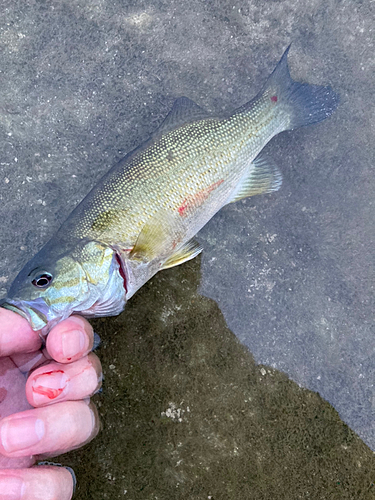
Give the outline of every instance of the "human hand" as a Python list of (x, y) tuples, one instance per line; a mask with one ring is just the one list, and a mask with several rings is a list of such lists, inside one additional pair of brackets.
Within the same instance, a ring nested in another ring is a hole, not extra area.
[(33, 331), (25, 319), (13, 312), (0, 307), (0, 500), (70, 500), (74, 490), (73, 477), (67, 468), (49, 465), (33, 466), (37, 459), (54, 456), (79, 447), (93, 439), (98, 431), (99, 423), (95, 407), (89, 403), (89, 397), (100, 388), (102, 378), (100, 360), (91, 352), (94, 337), (92, 328), (86, 320), (74, 315), (55, 326), (48, 335), (45, 349), (41, 350), (41, 341), (37, 332)]

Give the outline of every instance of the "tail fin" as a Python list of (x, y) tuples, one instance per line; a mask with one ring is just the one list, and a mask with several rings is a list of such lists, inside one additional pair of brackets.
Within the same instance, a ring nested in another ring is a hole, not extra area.
[(289, 117), (288, 130), (322, 121), (329, 117), (337, 107), (339, 102), (339, 96), (328, 86), (323, 86), (304, 84), (295, 81), (291, 78), (287, 62), (287, 57), (290, 47), (290, 45), (284, 53), (281, 59), (273, 72), (268, 79), (261, 93), (270, 96), (271, 101), (278, 103)]

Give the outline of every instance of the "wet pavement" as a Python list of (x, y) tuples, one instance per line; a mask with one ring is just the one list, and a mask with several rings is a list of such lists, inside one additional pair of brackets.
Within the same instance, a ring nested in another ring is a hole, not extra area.
[(246, 498), (263, 499), (286, 498), (374, 498), (375, 463), (371, 449), (375, 451), (374, 326), (374, 109), (373, 105), (374, 43), (374, 4), (369, 2), (218, 2), (121, 2), (102, 0), (90, 2), (2, 2), (0, 30), (0, 251), (1, 296), (23, 263), (36, 252), (101, 176), (128, 151), (147, 138), (169, 110), (174, 99), (184, 94), (212, 113), (235, 108), (255, 95), (289, 43), (293, 42), (289, 58), (292, 76), (297, 80), (330, 85), (341, 94), (341, 106), (327, 122), (279, 135), (266, 148), (284, 175), (281, 191), (226, 206), (198, 236), (205, 249), (201, 260), (161, 273), (133, 298), (120, 318), (97, 321), (96, 328), (104, 340), (99, 352), (106, 374), (104, 392), (98, 396), (104, 431), (91, 445), (65, 458), (77, 471), (80, 487), (77, 498)]

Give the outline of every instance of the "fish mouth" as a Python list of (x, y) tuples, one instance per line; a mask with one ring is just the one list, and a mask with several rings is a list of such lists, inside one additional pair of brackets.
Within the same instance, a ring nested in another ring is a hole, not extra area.
[(29, 318), (25, 312), (21, 309), (13, 304), (3, 299), (4, 300), (0, 301), (0, 307), (7, 309), (16, 313), (20, 315), (26, 319), (29, 320)]
[(48, 320), (47, 315), (43, 311), (44, 308), (47, 314), (48, 309), (47, 305), (43, 299), (38, 299), (32, 302), (32, 304), (25, 301), (19, 301), (6, 298), (0, 301), (0, 307), (2, 307), (18, 314), (27, 320), (30, 324), (33, 330), (36, 331), (44, 329), (48, 325)]

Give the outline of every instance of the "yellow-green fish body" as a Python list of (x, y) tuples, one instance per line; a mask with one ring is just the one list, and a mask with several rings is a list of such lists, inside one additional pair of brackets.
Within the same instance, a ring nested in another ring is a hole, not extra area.
[(17, 276), (3, 305), (27, 317), (35, 329), (47, 333), (53, 324), (75, 312), (90, 316), (112, 315), (121, 312), (127, 300), (149, 279), (158, 271), (184, 262), (196, 256), (202, 248), (191, 239), (225, 204), (256, 194), (277, 190), (281, 184), (281, 175), (277, 169), (259, 154), (270, 139), (281, 131), (324, 120), (337, 107), (338, 97), (331, 88), (297, 83), (290, 78), (287, 62), (288, 48), (262, 90), (254, 99), (226, 117), (210, 117), (198, 106), (187, 98), (178, 99), (167, 117), (151, 139), (129, 154), (106, 174), (100, 182), (76, 208), (55, 235)]

